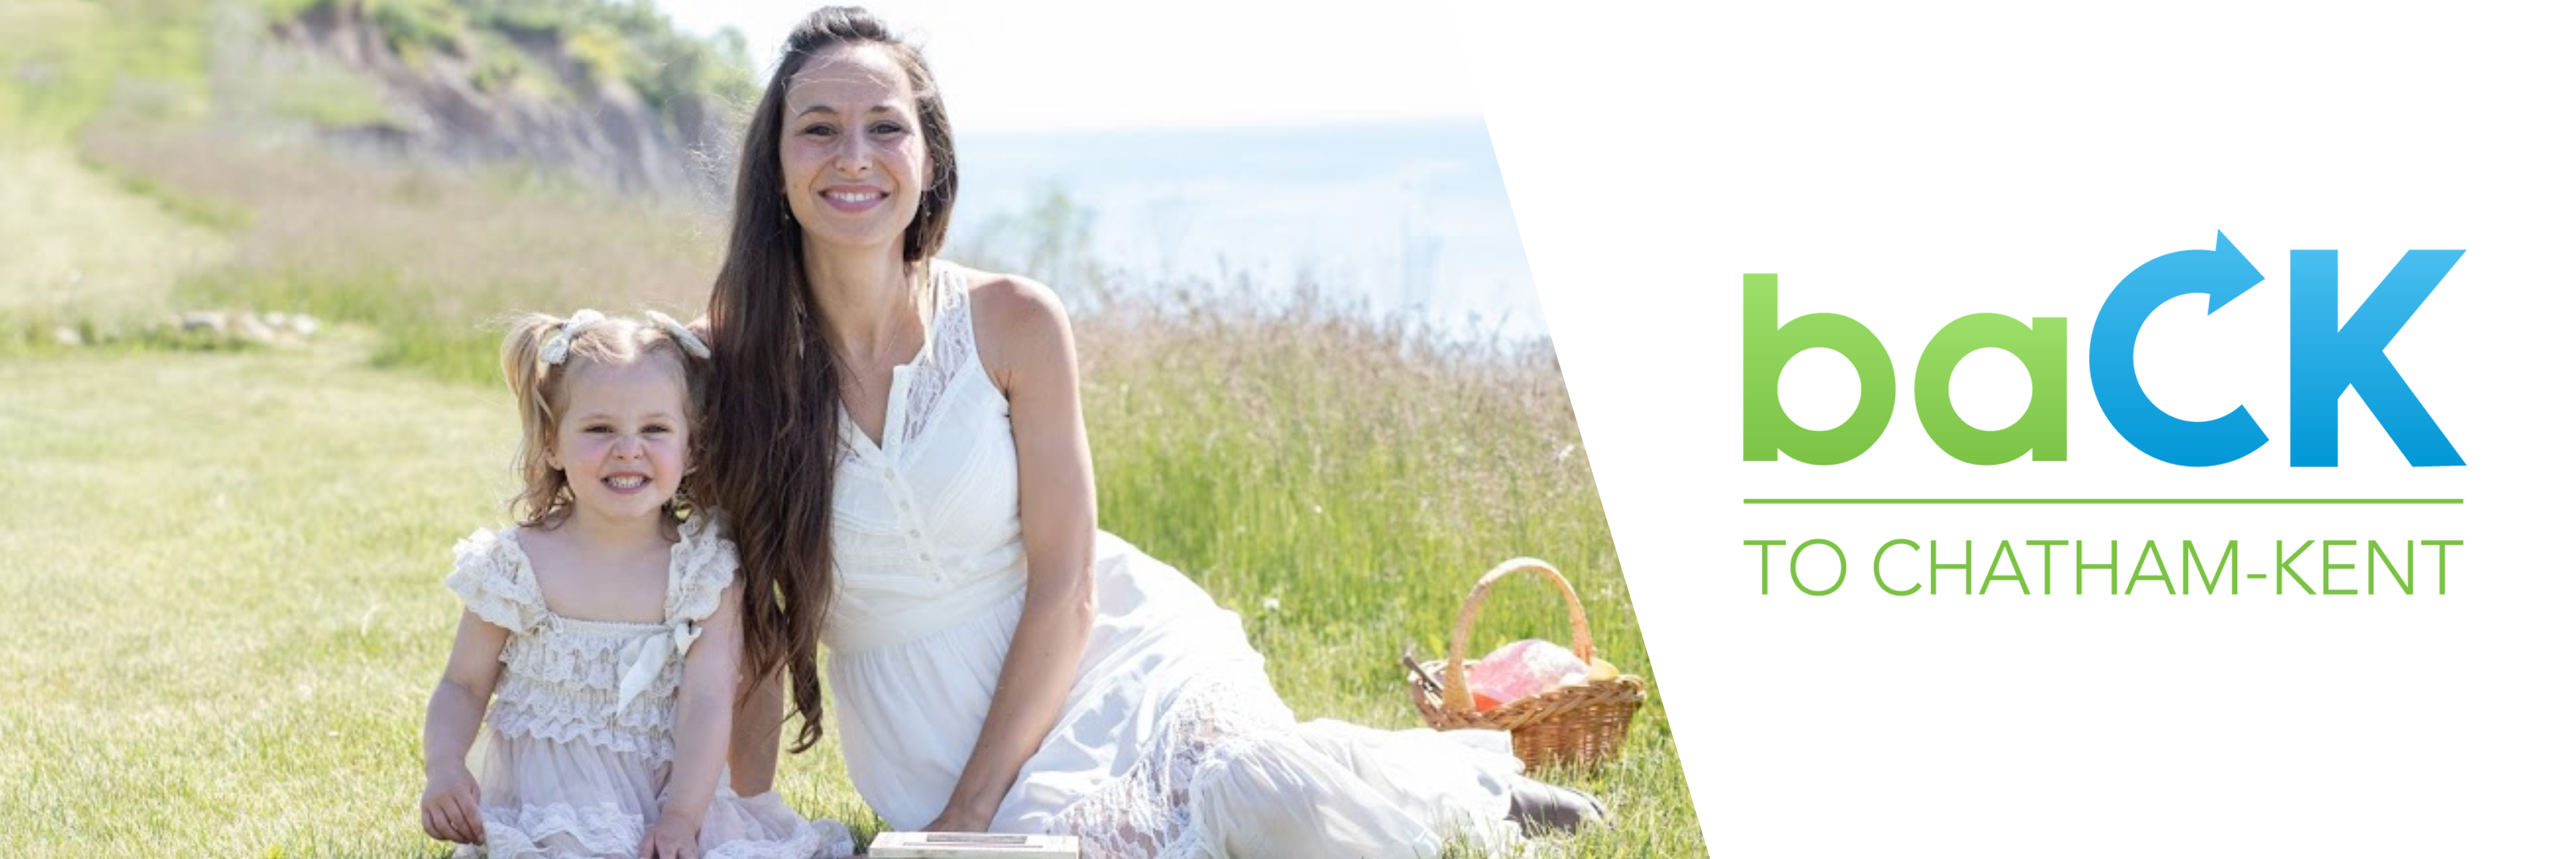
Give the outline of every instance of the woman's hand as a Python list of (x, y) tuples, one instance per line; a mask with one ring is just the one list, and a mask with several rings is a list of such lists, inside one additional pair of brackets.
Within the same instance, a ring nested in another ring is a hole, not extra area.
[(979, 814), (959, 808), (952, 804), (923, 829), (928, 832), (984, 833), (989, 831), (991, 818), (989, 812)]
[(994, 685), (984, 722), (934, 829), (984, 833), (1025, 766), (1058, 721), (1077, 678), (1095, 618), (1094, 568), (1097, 526), (1093, 476), (1079, 402), (1078, 361), (1069, 320), (1055, 295), (1043, 286), (1020, 278), (998, 277), (974, 286), (971, 300), (976, 330), (1000, 336), (979, 339), (986, 371), (1006, 397), (1018, 464), (1019, 518), (1026, 570), (1025, 599)]
[(638, 849), (638, 859), (697, 859), (699, 855), (698, 836), (703, 821), (698, 817), (665, 809)]
[(423, 829), (431, 837), (457, 844), (482, 844), (485, 838), (479, 811), (479, 785), (460, 761), (431, 765), (421, 801)]

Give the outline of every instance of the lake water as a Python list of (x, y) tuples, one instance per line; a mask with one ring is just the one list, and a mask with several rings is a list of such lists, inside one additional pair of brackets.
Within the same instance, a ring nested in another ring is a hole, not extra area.
[(1245, 130), (1142, 131), (960, 137), (961, 195), (951, 241), (1013, 259), (1027, 244), (1026, 216), (1055, 188), (1088, 217), (1092, 251), (1122, 281), (1152, 283), (1247, 283), (1283, 301), (1305, 280), (1333, 301), (1363, 302), (1372, 313), (1409, 315), (1458, 336), (1544, 337), (1544, 321), (1490, 141), (1481, 121), (1459, 121)]

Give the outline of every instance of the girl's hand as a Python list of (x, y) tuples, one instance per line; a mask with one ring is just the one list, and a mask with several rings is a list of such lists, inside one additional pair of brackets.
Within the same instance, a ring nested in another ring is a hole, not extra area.
[(638, 859), (696, 859), (700, 856), (698, 838), (702, 822), (697, 816), (674, 813), (666, 808), (638, 850)]
[(427, 784), (421, 797), (422, 823), (425, 832), (433, 838), (460, 844), (480, 844), (484, 842), (484, 832), (479, 810), (479, 785), (461, 763), (449, 762), (430, 766)]

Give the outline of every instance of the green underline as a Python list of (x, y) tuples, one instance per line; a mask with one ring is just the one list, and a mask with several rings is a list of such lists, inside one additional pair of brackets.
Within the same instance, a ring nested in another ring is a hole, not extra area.
[(2465, 504), (2463, 498), (1745, 498), (1744, 504), (1783, 505), (1794, 504), (1817, 505), (2322, 505), (2385, 504), (2404, 505)]

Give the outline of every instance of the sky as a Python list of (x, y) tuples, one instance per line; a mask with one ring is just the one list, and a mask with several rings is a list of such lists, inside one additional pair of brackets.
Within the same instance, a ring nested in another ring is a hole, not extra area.
[[(1315, 0), (1292, 4), (1205, 3), (1194, 0), (1111, 0), (1081, 4), (1034, 0), (884, 0), (865, 4), (923, 47), (962, 134), (1302, 125), (1363, 121), (1479, 118), (1475, 83), (1465, 73), (1445, 4), (1436, 0)], [(775, 0), (656, 0), (680, 29), (708, 35), (728, 25), (742, 32), (764, 74), (786, 34), (816, 4)]]

